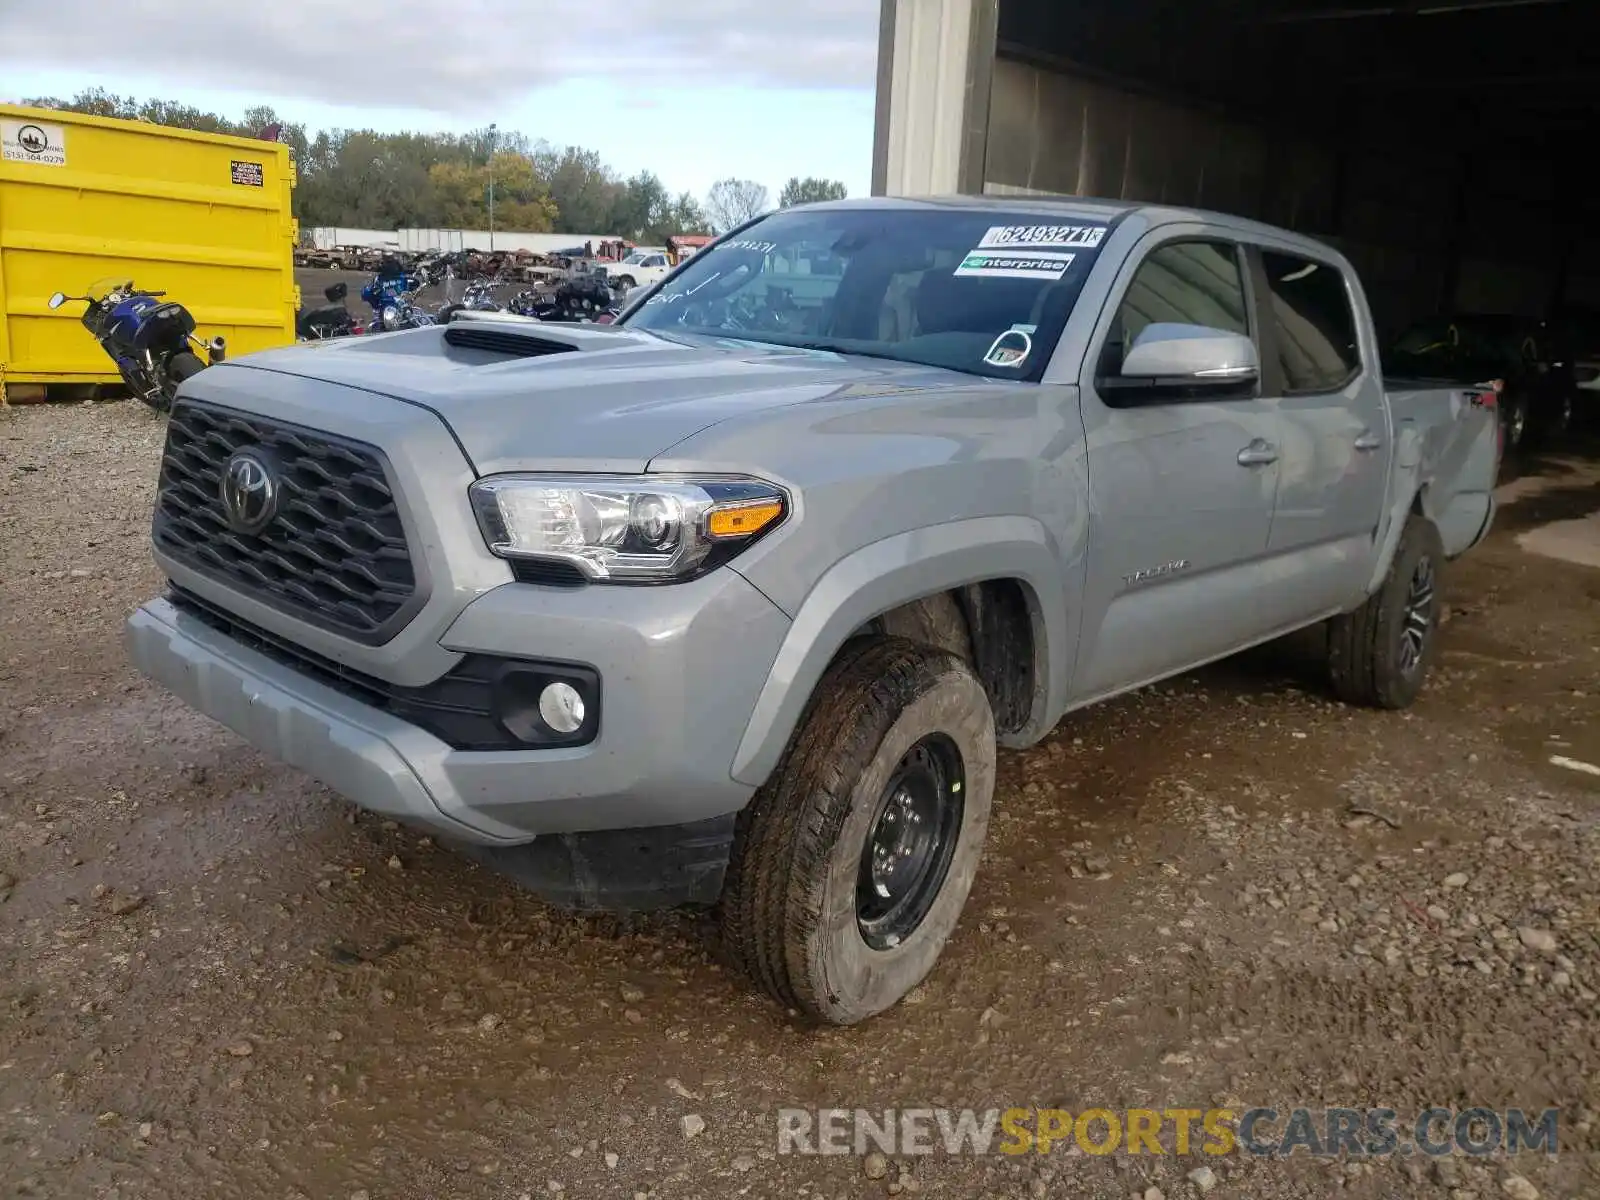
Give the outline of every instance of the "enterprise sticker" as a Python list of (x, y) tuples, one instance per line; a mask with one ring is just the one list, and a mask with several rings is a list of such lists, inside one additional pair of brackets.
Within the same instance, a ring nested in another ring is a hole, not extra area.
[(989, 228), (976, 249), (1014, 248), (1019, 249), (1093, 249), (1100, 245), (1108, 230), (1107, 225), (1082, 225), (997, 226)]
[(1048, 280), (1060, 280), (1076, 257), (1070, 253), (1024, 251), (996, 253), (974, 250), (966, 255), (954, 272), (955, 276), (978, 277), (997, 277)]

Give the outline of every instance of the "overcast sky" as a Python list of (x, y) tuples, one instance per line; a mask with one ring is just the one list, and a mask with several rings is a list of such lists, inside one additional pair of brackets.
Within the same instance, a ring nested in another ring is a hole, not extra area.
[(800, 0), (791, 7), (748, 0), (380, 0), (364, 3), (317, 0), (234, 0), (214, 8), (155, 0), (0, 0), (0, 101), (41, 94), (68, 96), (90, 85), (143, 98), (157, 96), (235, 115), (251, 104), (271, 104), (282, 117), (316, 127), (465, 130), (492, 123), (556, 143), (587, 145), (624, 174), (651, 169), (671, 188), (703, 195), (713, 181), (730, 175), (757, 179), (775, 192), (791, 174), (840, 178), (857, 195), (869, 188), (879, 0)]

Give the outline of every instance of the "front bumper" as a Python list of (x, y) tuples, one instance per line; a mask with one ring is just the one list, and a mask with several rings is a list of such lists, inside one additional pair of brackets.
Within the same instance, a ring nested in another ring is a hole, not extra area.
[(513, 583), (491, 590), (466, 607), (440, 640), (446, 653), (558, 659), (593, 666), (602, 678), (603, 702), (597, 738), (582, 747), (523, 751), (462, 751), (390, 713), (368, 705), (252, 648), (161, 599), (150, 601), (130, 616), (125, 634), (136, 667), (199, 711), (232, 729), (266, 755), (301, 769), (364, 808), (431, 829), (452, 841), (488, 846), (521, 844), (541, 835), (686, 824), (723, 816), (742, 808), (754, 790), (729, 774), (738, 744), (789, 624), (787, 617), (742, 577), (726, 569), (691, 583), (653, 588), (602, 586), (568, 590)]

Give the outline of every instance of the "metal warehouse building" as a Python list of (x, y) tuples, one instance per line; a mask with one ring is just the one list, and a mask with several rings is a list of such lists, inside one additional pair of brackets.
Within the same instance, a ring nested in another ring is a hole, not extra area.
[(883, 0), (873, 184), (875, 194), (1064, 193), (1192, 205), (1250, 216), (1319, 236), (1340, 246), (1359, 267), (1386, 335), (1415, 318), (1446, 310), (1546, 315), (1566, 303), (1600, 308), (1600, 190), (1587, 178), (1600, 127), (1600, 15), (1593, 0), (1190, 0)]

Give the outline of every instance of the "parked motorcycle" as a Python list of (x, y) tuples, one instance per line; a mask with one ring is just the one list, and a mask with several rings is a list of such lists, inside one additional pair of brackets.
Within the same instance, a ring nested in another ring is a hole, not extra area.
[(465, 310), (480, 311), (508, 311), (495, 298), (494, 289), (498, 281), (489, 279), (474, 279), (466, 285), (461, 301), (444, 304), (438, 312), (436, 320), (441, 324), (448, 323), (454, 313)]
[(427, 283), (414, 276), (377, 277), (362, 290), (361, 296), (371, 307), (373, 316), (367, 327), (369, 333), (387, 332), (436, 324), (436, 316), (416, 303), (415, 294)]
[(614, 319), (620, 310), (616, 307), (609, 287), (597, 276), (581, 276), (561, 282), (552, 297), (547, 299), (530, 292), (521, 292), (513, 301), (512, 310), (548, 322), (594, 322), (607, 315)]
[(296, 329), (299, 340), (308, 341), (355, 335), (364, 332), (364, 328), (349, 311), (344, 302), (348, 294), (347, 284), (340, 280), (324, 290), (327, 304), (310, 309), (302, 309), (297, 317)]
[(166, 292), (138, 290), (130, 279), (107, 278), (93, 282), (84, 296), (70, 296), (57, 291), (48, 299), (48, 307), (54, 311), (70, 301), (84, 301), (88, 305), (80, 320), (116, 365), (131, 393), (158, 411), (170, 410), (180, 383), (207, 367), (223, 362), (227, 348), (220, 335), (204, 342), (195, 337), (196, 321), (183, 304), (162, 300)]
[(545, 304), (538, 293), (530, 289), (521, 289), (509, 300), (506, 306), (507, 311), (520, 316), (531, 317), (536, 316), (536, 310)]

